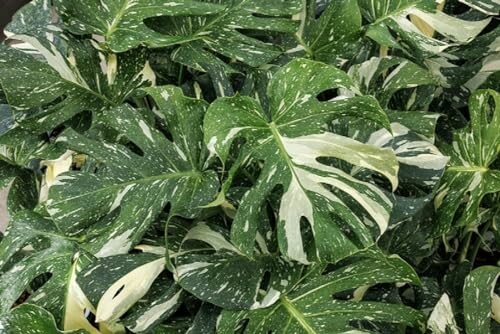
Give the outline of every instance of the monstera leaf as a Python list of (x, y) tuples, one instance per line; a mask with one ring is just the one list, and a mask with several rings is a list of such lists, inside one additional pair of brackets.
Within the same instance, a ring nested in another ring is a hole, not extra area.
[[(429, 72), (408, 60), (396, 57), (386, 57), (384, 58), (374, 57), (369, 60), (360, 64), (351, 66), (348, 72), (349, 76), (356, 82), (364, 94), (370, 94), (376, 97), (382, 107), (388, 108), (392, 98), (396, 92), (405, 89), (412, 89), (421, 86), (432, 85), (437, 82)], [(415, 89), (414, 96), (409, 97), (405, 104), (399, 106), (398, 110), (412, 110), (412, 103), (420, 103), (426, 98)], [(349, 92), (344, 93), (349, 95)]]
[(98, 259), (79, 273), (77, 281), (83, 292), (93, 306), (97, 323), (109, 322), (114, 323), (127, 312), (123, 322), (135, 333), (147, 332), (149, 328), (157, 324), (175, 311), (182, 301), (184, 295), (182, 289), (167, 276), (162, 275), (166, 262), (164, 256), (148, 253), (140, 253), (138, 254), (124, 254)]
[[(184, 97), (178, 88), (163, 88), (162, 94), (167, 101), (173, 100), (174, 108), (164, 112), (170, 131), (178, 142), (171, 142), (160, 132), (148, 124), (138, 111), (128, 106), (117, 107), (104, 114), (106, 124), (120, 132), (142, 152), (135, 152), (124, 146), (116, 143), (101, 143), (87, 138), (71, 130), (66, 131), (57, 140), (73, 151), (87, 154), (106, 166), (97, 173), (69, 172), (59, 177), (55, 185), (51, 187), (47, 204), (48, 211), (64, 232), (70, 235), (78, 235), (88, 228), (85, 234), (89, 250), (98, 256), (106, 256), (125, 253), (133, 246), (138, 243), (145, 232), (168, 202), (170, 205), (170, 214), (193, 218), (199, 213), (199, 207), (211, 201), (218, 190), (218, 181), (214, 171), (203, 171), (204, 155), (201, 139), (201, 123), (206, 106), (205, 102)], [(95, 224), (96, 220), (108, 216), (110, 222)]]
[[(370, 23), (366, 35), (378, 43), (385, 46), (416, 52), (411, 56), (420, 57), (438, 53), (455, 44), (465, 43), (469, 42), (482, 31), (491, 19), (487, 19), (476, 21), (463, 20), (446, 14), (440, 11), (436, 11), (436, 4), (442, 1), (426, 0), (406, 0), (400, 1), (380, 0), (359, 0), (362, 14)], [(433, 39), (433, 30), (445, 37), (445, 40)], [(423, 29), (421, 24), (415, 22), (424, 22), (427, 29)], [(432, 30), (429, 34), (428, 27)]]
[(318, 4), (314, 1), (308, 1), (308, 5), (303, 7), (300, 17), (302, 23), (296, 35), (299, 44), (293, 48), (286, 51), (289, 55), (303, 50), (309, 57), (319, 60), (339, 65), (355, 52), (358, 42), (361, 38), (361, 15), (356, 0), (341, 0), (339, 1), (332, 1), (324, 10), (318, 19), (316, 15)]
[[(51, 130), (63, 122), (84, 111), (96, 112), (111, 106), (118, 105), (128, 97), (134, 89), (146, 82), (154, 82), (155, 77), (146, 59), (145, 50), (136, 50), (119, 56), (96, 50), (89, 41), (83, 41), (61, 34), (59, 27), (47, 23), (53, 31), (40, 31), (42, 27), (24, 30), (20, 28), (25, 14), (21, 13), (11, 25), (12, 31), (11, 39), (23, 41), (30, 49), (27, 53), (5, 45), (0, 45), (0, 83), (10, 105), (15, 108), (14, 120), (22, 126), (17, 131), (22, 128), (39, 133)], [(47, 34), (54, 35), (59, 33), (59, 40), (49, 40), (42, 38)], [(42, 1), (37, 1), (33, 6), (40, 6)], [(35, 52), (39, 56), (35, 58), (30, 54)], [(25, 10), (32, 9), (29, 4)]]
[(84, 334), (89, 333), (82, 329), (71, 331), (63, 331), (59, 330), (51, 313), (37, 306), (28, 304), (24, 304), (15, 308), (10, 312), (0, 316), (0, 329), (6, 333), (13, 334), (60, 334), (64, 333), (71, 334)]
[[(324, 268), (310, 268), (296, 284), (285, 294), (280, 297), (272, 306), (258, 310), (230, 311), (224, 310), (218, 322), (217, 333), (225, 334), (234, 333), (237, 328), (244, 333), (344, 333), (357, 330), (350, 324), (356, 320), (371, 322), (389, 322), (418, 327), (422, 327), (424, 318), (423, 314), (406, 306), (379, 302), (352, 300), (352, 291), (362, 286), (367, 286), (379, 283), (404, 282), (418, 283), (418, 278), (411, 268), (397, 256), (385, 256), (368, 253), (366, 257), (362, 256), (334, 270), (324, 270)], [(351, 292), (351, 300), (340, 297), (343, 292)]]
[[(64, 292), (60, 288), (69, 279), (68, 274), (71, 268), (72, 258), (75, 253), (74, 244), (58, 234), (56, 226), (52, 223), (29, 211), (20, 213), (14, 217), (3, 240), (0, 245), (0, 265), (2, 272), (0, 279), (0, 291), (1, 295), (0, 304), (0, 312), (8, 311), (29, 285), (37, 276), (47, 273), (52, 273), (51, 279), (34, 294), (30, 296), (30, 300), (50, 310), (55, 314), (62, 314), (63, 308)], [(48, 238), (49, 246), (33, 254), (28, 254), (20, 261), (12, 264), (13, 256), (25, 246), (36, 242), (40, 243), (40, 238)]]
[[(255, 309), (269, 306), (276, 302), (282, 292), (290, 288), (301, 272), (301, 266), (282, 259), (269, 251), (265, 240), (261, 236), (260, 243), (260, 249), (253, 260), (243, 254), (228, 240), (228, 236), (223, 229), (203, 223), (199, 223), (187, 232), (183, 240), (183, 244), (175, 258), (175, 266), (174, 274), (179, 284), (186, 290), (203, 300), (227, 309)], [(262, 283), (266, 274), (270, 276), (266, 287)], [(199, 242), (192, 246), (187, 246), (194, 241)], [(205, 247), (206, 243), (211, 247)]]
[[(279, 212), (278, 234), (280, 249), (287, 257), (305, 263), (314, 258), (306, 255), (306, 246), (301, 231), (301, 219), (305, 217), (312, 228), (318, 255), (322, 258), (339, 259), (369, 245), (373, 242), (370, 232), (353, 210), (339, 196), (349, 195), (364, 210), (378, 226), (379, 233), (384, 233), (391, 208), (390, 200), (375, 185), (357, 180), (342, 170), (316, 161), (322, 157), (334, 157), (382, 174), (396, 187), (398, 163), (392, 151), (361, 143), (349, 138), (322, 131), (327, 122), (344, 115), (365, 116), (386, 125), (387, 118), (376, 102), (371, 97), (357, 97), (328, 102), (320, 102), (315, 96), (323, 91), (334, 88), (356, 90), (347, 75), (333, 67), (312, 61), (296, 60), (284, 67), (274, 76), (269, 85), (270, 115), (266, 113), (254, 99), (240, 96), (219, 99), (211, 105), (205, 118), (205, 136), (209, 149), (225, 161), (234, 139), (239, 136), (247, 140), (244, 153), (264, 162), (261, 174), (252, 189), (245, 194), (234, 221), (231, 233), (233, 242), (246, 254), (251, 254), (260, 212), (266, 198), (276, 186), (282, 185), (284, 189)], [(324, 184), (331, 186), (336, 191), (330, 191)]]
[(458, 226), (473, 225), (479, 213), (481, 201), (485, 195), (500, 191), (500, 171), (491, 168), (491, 164), (497, 159), (500, 148), (500, 94), (491, 90), (480, 90), (471, 96), (469, 103), (469, 109), (471, 120), (469, 126), (456, 132), (449, 153), (451, 157), (450, 165), (446, 171), (435, 199), (435, 206), (437, 210), (438, 222), (437, 233), (445, 233), (451, 228), (453, 220), (461, 203), (466, 199), (464, 210), (456, 217)]
[[(254, 30), (288, 32), (294, 32), (297, 26), (296, 22), (281, 17), (292, 15), (301, 10), (301, 0), (282, 1), (268, 1), (264, 0), (252, 1), (245, 0), (231, 1), (227, 0), (207, 1), (171, 1), (167, 2), (160, 0), (120, 0), (109, 4), (96, 0), (86, 1), (76, 0), (56, 1), (59, 12), (69, 29), (76, 34), (91, 34), (103, 35), (107, 47), (116, 52), (122, 52), (143, 45), (158, 47), (186, 44), (188, 48), (181, 47), (177, 52), (184, 54), (191, 52), (193, 46), (197, 52), (206, 53), (206, 49), (243, 62), (253, 66), (259, 66), (277, 57), (280, 53), (279, 49), (242, 33), (238, 30)], [(208, 59), (214, 59), (212, 55), (207, 55)]]

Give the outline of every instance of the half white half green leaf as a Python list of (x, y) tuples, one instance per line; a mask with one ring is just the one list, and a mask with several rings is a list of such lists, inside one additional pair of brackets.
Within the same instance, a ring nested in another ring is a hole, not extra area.
[[(278, 185), (283, 187), (277, 230), (281, 252), (288, 258), (304, 263), (314, 261), (317, 257), (332, 261), (340, 259), (372, 244), (374, 239), (370, 231), (357, 214), (358, 210), (365, 210), (370, 218), (378, 227), (377, 233), (383, 233), (387, 226), (392, 204), (379, 188), (372, 184), (358, 180), (341, 169), (319, 162), (319, 158), (335, 158), (377, 172), (389, 180), (393, 188), (397, 187), (398, 163), (392, 150), (361, 143), (353, 139), (324, 131), (327, 123), (343, 116), (365, 117), (388, 128), (387, 116), (372, 97), (357, 97), (321, 102), (315, 96), (326, 90), (340, 88), (356, 92), (356, 88), (346, 74), (332, 66), (299, 58), (278, 70), (269, 85), (270, 115), (266, 113), (255, 99), (239, 96), (218, 99), (210, 107), (205, 118), (205, 140), (211, 152), (218, 155), (224, 163), (227, 159), (233, 140), (238, 137), (246, 138), (243, 154), (263, 162), (263, 167), (258, 179), (242, 200), (232, 226), (231, 238), (235, 245), (247, 256), (252, 256), (260, 213), (267, 197)], [(306, 219), (313, 233), (316, 249), (311, 257), (306, 254), (307, 246), (301, 232), (301, 219)], [(340, 199), (337, 191), (351, 198), (359, 207), (354, 209)]]
[[(382, 0), (358, 0), (364, 17), (370, 22), (366, 35), (384, 46), (404, 49), (416, 57), (426, 56), (439, 53), (453, 45), (470, 42), (475, 37), (489, 24), (491, 18), (475, 21), (463, 20), (436, 10), (437, 3), (442, 1), (424, 0), (404, 0), (400, 1)], [(413, 22), (417, 18), (445, 38), (438, 39), (431, 36), (418, 25)]]
[(165, 268), (165, 258), (154, 254), (143, 253), (139, 254), (127, 254), (119, 255), (98, 259), (90, 265), (83, 269), (77, 276), (77, 281), (83, 291), (88, 299), (96, 309), (96, 322), (112, 322), (118, 319), (126, 312), (140, 299), (145, 295), (151, 287), (153, 283)]

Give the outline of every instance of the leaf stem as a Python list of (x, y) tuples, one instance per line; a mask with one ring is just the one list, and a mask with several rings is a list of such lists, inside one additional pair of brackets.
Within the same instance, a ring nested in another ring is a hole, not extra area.
[(492, 225), (494, 220), (495, 220), (495, 216), (484, 224), (483, 227), (480, 232), (477, 239), (476, 239), (472, 248), (470, 259), (471, 265), (473, 266), (478, 252), (485, 234), (489, 230)]

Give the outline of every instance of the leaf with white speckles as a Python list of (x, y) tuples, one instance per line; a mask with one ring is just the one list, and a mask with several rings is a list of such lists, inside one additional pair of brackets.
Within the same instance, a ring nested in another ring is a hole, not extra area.
[(467, 333), (474, 334), (490, 333), (490, 327), (492, 307), (492, 298), (495, 296), (493, 292), (497, 283), (498, 277), (500, 277), (500, 268), (495, 266), (482, 266), (474, 270), (466, 277), (463, 290), (464, 306), (464, 311), (465, 325)]
[[(387, 127), (387, 117), (374, 98), (364, 96), (321, 102), (315, 97), (323, 91), (332, 88), (340, 88), (356, 92), (352, 82), (345, 73), (331, 66), (316, 62), (301, 59), (293, 61), (276, 73), (268, 87), (272, 117), (268, 119), (255, 99), (239, 96), (217, 100), (210, 107), (205, 118), (205, 141), (211, 151), (225, 161), (233, 141), (237, 137), (243, 137), (247, 140), (246, 149), (255, 158), (265, 162), (259, 178), (253, 188), (244, 196), (235, 218), (231, 233), (233, 242), (246, 254), (251, 256), (255, 240), (255, 232), (263, 202), (276, 185), (283, 185), (284, 191), (279, 212), (278, 237), (281, 252), (289, 258), (304, 263), (315, 260), (316, 256), (322, 259), (337, 260), (372, 244), (375, 240), (358, 215), (332, 191), (323, 186), (328, 185), (354, 200), (378, 226), (378, 234), (385, 231), (391, 208), (391, 203), (378, 187), (372, 184), (358, 180), (341, 170), (316, 161), (322, 157), (333, 157), (382, 174), (396, 187), (398, 165), (393, 151), (361, 143), (350, 138), (323, 131), (326, 123), (343, 116), (366, 117)], [(306, 246), (301, 233), (300, 220), (306, 218), (313, 231), (317, 252), (311, 258), (306, 255)], [(348, 229), (350, 237), (341, 229)]]
[(165, 268), (166, 263), (164, 257), (153, 254), (143, 253), (141, 254), (127, 254), (119, 255), (98, 259), (78, 274), (77, 281), (83, 291), (96, 310), (96, 322), (111, 322), (115, 321), (129, 310), (129, 308), (145, 295), (157, 278)]
[(51, 130), (83, 111), (91, 111), (97, 113), (104, 109), (120, 104), (138, 87), (154, 79), (147, 75), (149, 67), (144, 50), (135, 50), (118, 56), (97, 51), (87, 39), (82, 41), (69, 37), (65, 37), (64, 48), (46, 40), (39, 39), (31, 34), (14, 35), (17, 40), (23, 40), (39, 52), (43, 59), (37, 59), (28, 54), (5, 45), (0, 45), (0, 82), (10, 105), (15, 108), (14, 120), (19, 126), (11, 131), (18, 132), (25, 130), (38, 134)]
[(422, 328), (424, 319), (423, 314), (406, 306), (379, 302), (346, 300), (335, 297), (343, 291), (351, 291), (362, 286), (371, 285), (379, 283), (408, 282), (418, 284), (418, 278), (409, 265), (396, 256), (387, 257), (368, 253), (333, 271), (326, 270), (323, 274), (320, 270), (311, 269), (304, 274), (302, 279), (297, 283), (285, 294), (280, 296), (279, 300), (268, 308), (246, 311), (223, 311), (217, 327), (217, 333), (224, 334), (232, 334), (237, 328), (244, 329), (243, 333), (266, 333), (270, 332), (285, 333), (316, 333), (320, 334), (343, 333), (356, 329), (352, 324), (353, 320), (363, 320), (381, 322), (397, 323)]
[(339, 65), (345, 60), (355, 56), (358, 51), (361, 40), (361, 27), (362, 19), (357, 2), (357, 0), (339, 0), (335, 1), (331, 1), (318, 18), (316, 14), (317, 5), (310, 1), (308, 6), (304, 7), (301, 17), (302, 23), (300, 29), (297, 33), (299, 45), (293, 49), (287, 50), (287, 53), (293, 53), (299, 51), (304, 51), (310, 56), (317, 60)]
[[(359, 0), (362, 14), (370, 23), (366, 32), (367, 36), (382, 45), (407, 50), (417, 57), (428, 56), (439, 53), (454, 45), (468, 43), (475, 37), (487, 26), (491, 19), (489, 18), (477, 21), (463, 20), (436, 10), (439, 1), (411, 0), (394, 1), (388, 0)], [(438, 39), (433, 37), (434, 30), (447, 38), (446, 40)], [(424, 22), (427, 29), (422, 28), (420, 22)], [(399, 37), (398, 41), (392, 34)]]
[[(490, 193), (500, 192), (500, 171), (491, 166), (498, 157), (500, 150), (500, 94), (492, 90), (480, 90), (471, 96), (469, 103), (469, 110), (471, 117), (471, 122), (467, 127), (456, 132), (451, 147), (447, 151), (451, 158), (449, 165), (444, 175), (439, 189), (435, 199), (438, 223), (436, 233), (445, 233), (449, 231), (453, 224), (460, 226), (473, 225), (478, 215), (481, 202), (484, 196)], [(464, 210), (455, 223), (453, 219), (464, 198), (468, 198)]]
[[(261, 246), (263, 249), (252, 259), (242, 254), (228, 239), (227, 233), (219, 228), (203, 223), (199, 223), (187, 232), (183, 240), (183, 244), (175, 258), (175, 265), (174, 274), (178, 284), (201, 300), (229, 309), (254, 309), (268, 307), (278, 300), (282, 292), (287, 291), (297, 279), (301, 272), (301, 266), (284, 260), (269, 252), (262, 236)], [(189, 247), (191, 241), (203, 242), (204, 247), (200, 245)], [(268, 279), (266, 286), (262, 286), (262, 281), (267, 272)]]
[(87, 334), (88, 332), (82, 329), (71, 331), (63, 331), (58, 329), (51, 313), (38, 306), (29, 304), (24, 304), (15, 308), (8, 313), (6, 313), (0, 316), (0, 329), (3, 333), (14, 334), (75, 334)]
[[(2, 272), (0, 279), (0, 313), (8, 311), (33, 280), (40, 275), (50, 273), (51, 277), (47, 282), (28, 298), (27, 302), (36, 304), (49, 310), (59, 321), (63, 316), (65, 295), (71, 270), (73, 257), (76, 251), (75, 244), (60, 234), (53, 222), (44, 219), (38, 215), (29, 211), (24, 211), (17, 214), (8, 228), (6, 235), (0, 243), (0, 268)], [(32, 246), (39, 251), (28, 251), (22, 259), (17, 259), (13, 262), (14, 257), (27, 245)], [(40, 244), (41, 240), (46, 240), (47, 245)]]
[[(107, 3), (97, 0), (89, 0), (84, 2), (77, 0), (56, 1), (60, 15), (70, 30), (78, 34), (92, 33), (104, 36), (106, 44), (115, 52), (122, 52), (144, 44), (150, 47), (161, 47), (181, 44), (201, 42), (200, 52), (211, 51), (246, 63), (252, 66), (258, 66), (268, 62), (280, 55), (281, 51), (277, 48), (240, 32), (242, 30), (253, 30), (287, 32), (294, 32), (299, 24), (291, 20), (291, 15), (301, 10), (302, 4), (300, 0), (277, 1), (257, 0), (249, 1), (245, 0), (231, 1), (226, 0), (210, 1), (172, 1), (166, 2), (162, 0), (123, 0)], [(191, 60), (185, 59), (184, 63), (196, 68), (196, 56)]]
[[(143, 235), (166, 205), (170, 202), (170, 215), (178, 215), (188, 218), (193, 218), (200, 212), (200, 207), (212, 201), (218, 189), (218, 181), (214, 171), (203, 169), (206, 154), (202, 144), (201, 124), (206, 106), (203, 101), (187, 98), (176, 88), (158, 88), (172, 107), (168, 109), (160, 109), (174, 139), (173, 143), (148, 123), (136, 110), (128, 106), (119, 107), (103, 113), (104, 123), (124, 134), (127, 140), (136, 145), (142, 151), (142, 155), (121, 144), (91, 140), (70, 129), (63, 133), (57, 140), (72, 151), (88, 154), (107, 167), (100, 173), (72, 172), (62, 174), (51, 188), (46, 205), (49, 213), (64, 232), (70, 235), (86, 234), (90, 236), (85, 242), (89, 249), (98, 256), (106, 256), (125, 253), (140, 241)], [(110, 220), (105, 224), (95, 224), (97, 220), (108, 216)]]
[(374, 57), (369, 60), (357, 65), (354, 65), (349, 68), (348, 74), (358, 85), (364, 94), (370, 94), (376, 97), (382, 107), (387, 108), (391, 99), (397, 91), (404, 89), (414, 89), (414, 96), (408, 99), (405, 104), (398, 108), (400, 110), (412, 110), (412, 102), (420, 102), (426, 98), (422, 94), (418, 94), (418, 87), (428, 85), (435, 85), (436, 81), (429, 71), (405, 59), (396, 57), (386, 57), (382, 58)]

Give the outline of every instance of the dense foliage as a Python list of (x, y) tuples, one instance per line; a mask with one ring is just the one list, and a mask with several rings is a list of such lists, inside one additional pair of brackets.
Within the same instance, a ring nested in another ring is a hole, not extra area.
[(19, 10), (6, 30), (7, 40), (0, 47), (0, 187), (11, 186), (7, 204), (11, 221), (0, 243), (0, 333), (204, 333), (487, 333), (500, 331), (500, 266), (500, 92), (500, 29), (497, 23), (500, 3), (496, 0), (36, 0)]

